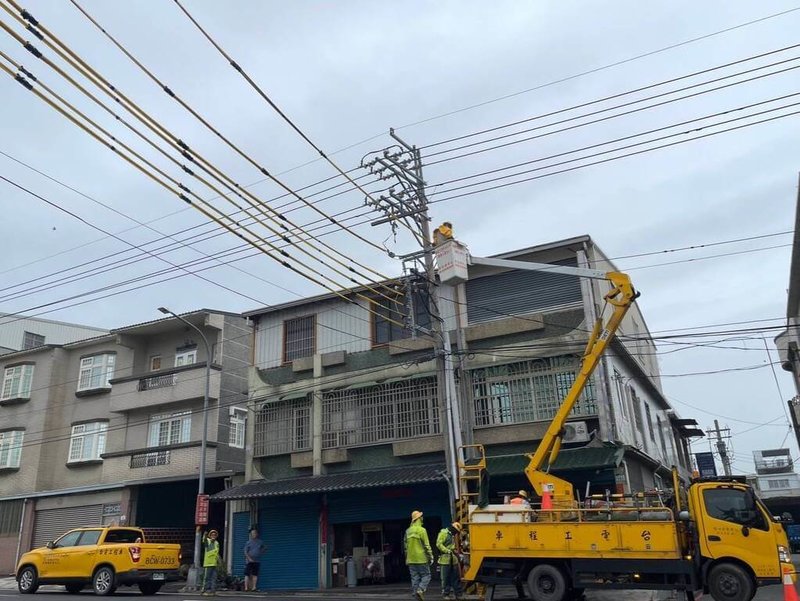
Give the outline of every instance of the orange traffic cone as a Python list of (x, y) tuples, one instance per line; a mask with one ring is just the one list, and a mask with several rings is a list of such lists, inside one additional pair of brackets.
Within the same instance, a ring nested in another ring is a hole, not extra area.
[(800, 601), (798, 598), (798, 594), (794, 584), (792, 580), (791, 572), (789, 568), (784, 568), (783, 574), (784, 596), (784, 601)]
[(553, 505), (550, 491), (543, 491), (542, 496), (542, 500), (541, 507), (543, 511), (549, 510), (553, 510)]

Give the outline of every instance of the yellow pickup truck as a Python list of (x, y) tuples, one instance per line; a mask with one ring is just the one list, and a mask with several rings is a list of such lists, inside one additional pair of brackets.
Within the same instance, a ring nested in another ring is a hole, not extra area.
[(24, 554), (19, 560), (16, 571), (16, 577), (20, 594), (34, 594), (41, 584), (63, 584), (69, 593), (76, 594), (90, 585), (96, 594), (103, 596), (113, 594), (118, 586), (137, 585), (143, 595), (152, 595), (157, 593), (166, 581), (178, 579), (178, 569), (180, 565), (180, 544), (147, 543), (143, 531), (134, 527), (109, 527), (100, 526), (74, 529), (43, 547), (34, 549)]

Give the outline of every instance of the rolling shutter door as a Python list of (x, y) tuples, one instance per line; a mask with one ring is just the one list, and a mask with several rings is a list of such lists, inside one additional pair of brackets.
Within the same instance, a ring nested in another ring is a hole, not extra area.
[(319, 499), (317, 495), (312, 496), (301, 496), (266, 498), (261, 501), (259, 515), (259, 526), (260, 536), (269, 550), (262, 557), (259, 587), (270, 589), (318, 589), (319, 527)]
[(96, 504), (79, 507), (63, 508), (44, 510), (35, 511), (33, 546), (35, 548), (43, 546), (71, 529), (87, 526), (98, 525), (102, 524), (102, 504)]
[[(232, 542), (233, 550), (228, 552), (232, 554), (232, 574), (235, 576), (244, 576), (245, 560), (243, 550), (249, 536), (250, 516), (249, 511), (237, 512), (233, 513), (233, 535)], [(262, 562), (267, 559), (267, 555), (262, 555)]]
[[(509, 314), (520, 314), (541, 311), (580, 303), (582, 298), (579, 278), (569, 275), (530, 271), (510, 271), (499, 274), (466, 281), (468, 323), (472, 324), (505, 318)], [(575, 259), (552, 262), (557, 265), (578, 266)]]

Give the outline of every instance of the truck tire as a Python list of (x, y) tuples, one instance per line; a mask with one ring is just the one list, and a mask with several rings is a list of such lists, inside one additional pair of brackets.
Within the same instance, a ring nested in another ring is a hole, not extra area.
[(146, 596), (150, 596), (158, 593), (162, 586), (162, 583), (150, 582), (141, 582), (138, 586), (142, 594)]
[(563, 601), (566, 597), (568, 587), (566, 579), (561, 570), (554, 566), (549, 564), (540, 564), (532, 568), (529, 573), (527, 580), (530, 597), (535, 601)]
[(116, 590), (115, 581), (115, 572), (110, 566), (103, 566), (95, 571), (92, 581), (92, 584), (95, 594), (99, 596), (107, 596), (112, 594)]
[(18, 585), (18, 589), (21, 594), (33, 594), (39, 589), (38, 577), (38, 573), (35, 567), (31, 566), (25, 566), (19, 573), (17, 579)]
[(752, 578), (742, 567), (732, 563), (720, 563), (711, 569), (708, 576), (708, 582), (709, 592), (715, 601), (750, 601), (755, 593), (755, 587)]
[(84, 589), (84, 585), (80, 583), (71, 583), (64, 586), (68, 594), (78, 594)]

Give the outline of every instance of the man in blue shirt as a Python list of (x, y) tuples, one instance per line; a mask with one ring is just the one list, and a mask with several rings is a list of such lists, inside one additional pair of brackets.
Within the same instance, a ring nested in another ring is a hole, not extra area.
[(263, 552), (266, 551), (266, 547), (259, 538), (257, 529), (254, 526), (250, 531), (250, 537), (244, 547), (244, 552), (246, 564), (245, 569), (245, 574), (244, 591), (257, 591), (257, 582), (260, 566), (260, 557)]

